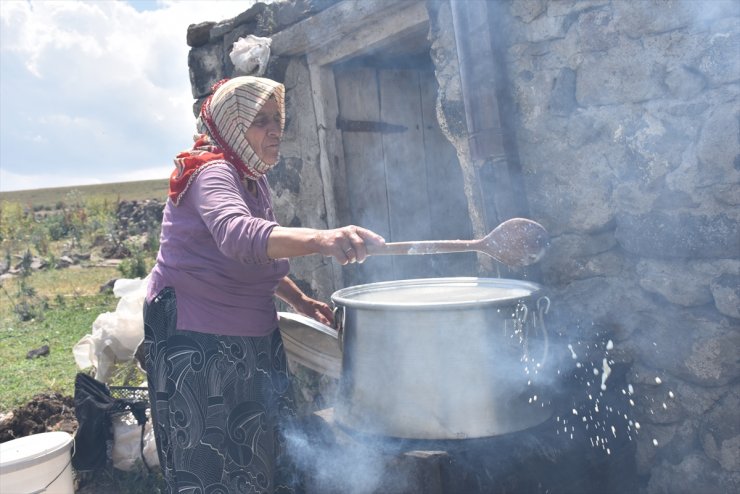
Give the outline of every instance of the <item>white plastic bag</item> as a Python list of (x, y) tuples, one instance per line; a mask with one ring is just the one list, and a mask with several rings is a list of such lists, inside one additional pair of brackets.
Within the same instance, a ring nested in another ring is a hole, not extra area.
[(96, 370), (95, 379), (104, 382), (108, 382), (112, 375), (117, 363), (125, 363), (134, 359), (135, 352), (144, 338), (143, 305), (149, 278), (142, 279), (118, 279), (114, 285), (114, 294), (120, 298), (115, 312), (108, 312), (100, 314), (92, 324), (92, 334), (84, 335), (73, 348), (73, 353), (77, 366), (81, 369), (92, 367)]
[[(141, 460), (141, 427), (130, 412), (115, 414), (111, 419), (113, 428), (113, 445), (111, 453), (111, 459), (114, 468), (125, 471), (131, 471)], [(144, 430), (144, 445), (143, 449), (145, 462), (151, 468), (159, 465), (151, 418), (147, 409), (148, 418)]]
[(240, 38), (234, 43), (229, 56), (236, 70), (241, 75), (246, 75), (261, 76), (265, 72), (270, 55), (270, 51), (271, 39), (249, 35), (243, 38)]

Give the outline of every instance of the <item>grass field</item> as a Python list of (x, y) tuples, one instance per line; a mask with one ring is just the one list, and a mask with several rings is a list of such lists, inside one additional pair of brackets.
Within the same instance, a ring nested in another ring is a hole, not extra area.
[[(111, 279), (121, 276), (113, 267), (96, 268), (47, 270), (34, 273), (29, 282), (34, 290), (37, 303), (45, 300), (49, 307), (42, 311), (42, 317), (21, 322), (16, 316), (13, 306), (19, 302), (18, 289), (19, 279), (5, 280), (0, 288), (0, 387), (0, 412), (11, 410), (28, 402), (30, 398), (39, 393), (53, 391), (72, 396), (74, 389), (74, 376), (78, 372), (72, 353), (72, 348), (84, 335), (92, 332), (92, 324), (99, 314), (115, 310), (118, 299), (110, 293), (99, 294), (99, 286)], [(26, 359), (27, 351), (47, 345), (51, 348), (49, 356)]]
[(27, 206), (42, 207), (52, 209), (59, 203), (65, 201), (74, 190), (91, 199), (115, 202), (119, 200), (140, 201), (148, 199), (157, 199), (163, 202), (166, 198), (168, 187), (168, 179), (156, 180), (102, 184), (66, 187), (0, 192), (0, 202), (4, 201), (22, 204)]
[[(115, 233), (116, 205), (120, 201), (155, 199), (165, 200), (167, 192), (167, 179), (71, 187), (65, 187), (0, 193), (0, 244), (5, 265), (15, 266), (23, 256), (31, 254), (53, 263), (66, 252), (96, 253), (91, 260), (63, 269), (50, 268), (29, 271), (24, 275), (0, 280), (0, 397), (0, 413), (27, 403), (35, 394), (53, 391), (73, 395), (74, 377), (77, 371), (71, 349), (80, 338), (92, 331), (92, 323), (101, 313), (115, 310), (118, 299), (110, 293), (100, 293), (100, 286), (112, 279), (131, 277), (115, 267), (101, 267), (96, 239)], [(26, 359), (27, 352), (43, 345), (50, 346), (50, 355), (33, 359)], [(156, 252), (143, 252), (150, 268)], [(41, 217), (24, 211), (43, 211)]]

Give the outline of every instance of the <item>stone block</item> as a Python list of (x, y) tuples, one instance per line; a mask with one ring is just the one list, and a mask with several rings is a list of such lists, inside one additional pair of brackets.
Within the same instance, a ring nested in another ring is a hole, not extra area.
[(667, 72), (665, 82), (671, 94), (676, 98), (688, 100), (698, 96), (705, 88), (707, 83), (705, 77), (700, 73), (685, 66), (679, 66), (671, 69)]
[(633, 384), (634, 394), (632, 398), (635, 404), (631, 414), (633, 418), (637, 419), (642, 424), (648, 423), (653, 424), (672, 424), (685, 420), (688, 416), (675, 392), (675, 383), (671, 383), (671, 378), (664, 376), (664, 380), (658, 386), (654, 380), (645, 384)]
[(662, 494), (667, 493), (676, 494), (721, 493), (737, 492), (737, 488), (740, 487), (740, 478), (722, 473), (717, 465), (701, 453), (694, 453), (684, 458), (679, 464), (673, 464), (664, 461), (652, 470), (645, 494)]
[(545, 0), (520, 0), (522, 1), (512, 2), (509, 5), (509, 11), (511, 15), (519, 19), (524, 23), (528, 23), (541, 16), (546, 11), (547, 7)]
[(740, 46), (740, 30), (735, 26), (734, 30), (714, 34), (708, 39), (706, 51), (697, 62), (696, 67), (708, 79), (710, 84), (714, 86), (731, 83), (740, 80)]
[(636, 282), (623, 275), (619, 277), (598, 277), (575, 281), (560, 289), (554, 290), (551, 298), (553, 302), (552, 315), (549, 320), (548, 326), (553, 329), (561, 329), (573, 337), (583, 336), (588, 339), (592, 336), (592, 323), (610, 329), (616, 342), (626, 340), (634, 331), (644, 326), (645, 321), (643, 314), (655, 311), (657, 307), (646, 298)]
[(666, 447), (671, 442), (675, 435), (678, 425), (675, 424), (667, 425), (642, 424), (637, 435), (636, 433), (636, 459), (638, 474), (649, 474), (654, 467), (656, 458), (659, 454), (661, 449)]
[(580, 106), (611, 105), (640, 102), (664, 96), (664, 67), (660, 60), (659, 54), (645, 53), (640, 44), (633, 41), (621, 40), (621, 42), (605, 53), (588, 53), (583, 56), (583, 62), (577, 67), (576, 88), (576, 100)]
[[(537, 172), (523, 175), (529, 195), (530, 208), (534, 217), (541, 218), (548, 226), (552, 226), (551, 235), (557, 235), (564, 232), (595, 232), (607, 230), (613, 221), (615, 212), (611, 199), (612, 185), (608, 179), (611, 175), (609, 163), (606, 157), (591, 146), (586, 146), (576, 149), (562, 149), (562, 143), (551, 142), (544, 145), (527, 148), (521, 147), (522, 162), (532, 167), (537, 166)], [(590, 184), (586, 188), (581, 184)]]
[(729, 387), (713, 387), (699, 386), (685, 382), (678, 381), (674, 393), (681, 406), (693, 417), (699, 417), (715, 406), (719, 399), (727, 393)]
[(722, 213), (712, 215), (692, 212), (654, 212), (643, 214), (616, 213), (616, 240), (627, 251), (640, 256), (664, 259), (681, 259), (696, 258), (700, 259), (723, 258), (733, 258), (737, 256), (738, 239), (740, 239), (740, 222), (738, 218)]
[(647, 35), (667, 32), (689, 26), (693, 23), (695, 16), (695, 10), (690, 6), (695, 2), (687, 2), (680, 0), (645, 0), (637, 2), (616, 2), (612, 3), (614, 14), (614, 21), (618, 26), (619, 31), (634, 39)]
[(740, 473), (740, 420), (738, 420), (738, 410), (740, 410), (740, 386), (736, 385), (702, 418), (700, 430), (700, 437), (705, 453), (712, 459), (720, 463), (723, 469)]
[[(697, 172), (699, 180), (704, 184), (740, 183), (740, 110), (738, 104), (727, 104), (715, 107), (711, 114), (704, 121), (696, 148), (696, 153), (699, 163)], [(740, 59), (740, 54), (736, 58)]]
[(594, 8), (596, 9), (586, 11), (580, 14), (576, 22), (576, 29), (578, 36), (578, 47), (582, 52), (591, 51), (606, 51), (617, 44), (619, 35), (614, 26), (611, 9), (605, 8)]
[(192, 24), (187, 28), (186, 42), (189, 47), (199, 47), (208, 43), (210, 38), (210, 31), (216, 22), (208, 22), (203, 22), (196, 24)]
[(740, 348), (740, 331), (731, 327), (727, 320), (717, 319), (701, 311), (677, 310), (671, 307), (658, 307), (651, 313), (641, 313), (641, 326), (635, 330), (630, 340), (626, 343), (640, 362), (649, 367), (696, 385), (715, 386), (723, 386), (740, 377), (740, 362), (737, 358), (737, 348)]
[(710, 288), (713, 299), (716, 307), (719, 312), (727, 316), (734, 318), (740, 318), (740, 275), (725, 273), (711, 281)]
[(683, 262), (671, 262), (652, 260), (639, 261), (637, 271), (640, 278), (640, 286), (647, 291), (659, 294), (672, 303), (686, 307), (706, 305), (713, 300), (709, 285), (712, 273), (695, 269)]
[(196, 99), (210, 94), (212, 85), (226, 76), (223, 69), (224, 59), (223, 46), (219, 43), (205, 45), (201, 47), (191, 49), (188, 55), (188, 63), (193, 97)]
[(555, 79), (553, 88), (550, 94), (549, 109), (554, 115), (566, 116), (570, 114), (576, 109), (577, 105), (575, 97), (575, 83), (576, 79), (574, 71), (568, 68), (563, 68)]

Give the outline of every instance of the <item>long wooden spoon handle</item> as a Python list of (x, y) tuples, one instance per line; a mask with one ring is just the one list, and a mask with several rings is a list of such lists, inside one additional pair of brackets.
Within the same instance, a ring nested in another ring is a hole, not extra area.
[(480, 250), (480, 240), (438, 240), (436, 241), (421, 241), (399, 242), (386, 243), (384, 246), (368, 245), (368, 253), (371, 255), (419, 255), (476, 251)]

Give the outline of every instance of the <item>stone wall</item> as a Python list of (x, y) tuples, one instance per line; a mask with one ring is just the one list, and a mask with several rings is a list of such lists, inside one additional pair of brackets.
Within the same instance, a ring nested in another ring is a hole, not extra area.
[[(613, 433), (628, 433), (635, 443), (637, 467), (644, 493), (737, 492), (740, 488), (740, 235), (740, 10), (735, 0), (504, 0), (494, 2), (513, 110), (502, 117), (513, 125), (531, 215), (552, 233), (552, 248), (541, 265), (543, 282), (553, 301), (548, 326), (572, 348), (557, 362), (563, 375), (586, 368), (595, 389), (603, 378), (608, 391), (594, 390), (597, 413), (599, 393), (624, 394), (624, 426)], [(288, 122), (282, 161), (271, 174), (277, 212), (283, 225), (327, 228), (325, 201), (318, 165), (318, 147), (305, 58), (272, 61), (267, 75), (287, 83)], [(227, 56), (232, 41), (246, 34), (268, 35), (335, 2), (302, 1), (271, 8), (256, 6), (235, 19), (190, 27), (188, 37), (193, 98), (203, 98), (210, 84), (234, 71)], [(476, 164), (469, 156), (455, 42), (448, 0), (428, 0), (431, 52), (440, 89), (436, 110), (442, 127), (457, 150), (466, 177), (473, 177)], [(314, 256), (293, 261), (293, 274), (308, 292), (327, 299), (337, 279), (331, 263)], [(471, 217), (481, 231), (480, 212), (472, 206)]]
[[(509, 0), (499, 10), (506, 45), (505, 62), (516, 112), (503, 118), (513, 119), (532, 217), (545, 225), (553, 236), (551, 252), (542, 264), (544, 284), (552, 291), (556, 307), (551, 324), (582, 343), (578, 360), (593, 360), (597, 371), (605, 354), (613, 366), (627, 366), (626, 381), (632, 385), (630, 419), (642, 425), (636, 437), (638, 473), (642, 476), (646, 492), (737, 492), (740, 487), (740, 244), (740, 5), (733, 1)], [(614, 350), (605, 353), (599, 338), (612, 340)]]

